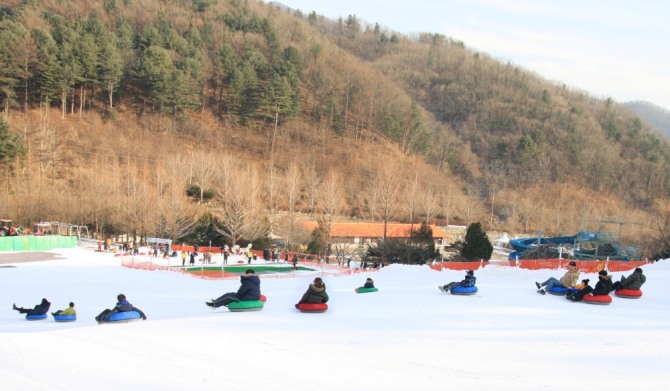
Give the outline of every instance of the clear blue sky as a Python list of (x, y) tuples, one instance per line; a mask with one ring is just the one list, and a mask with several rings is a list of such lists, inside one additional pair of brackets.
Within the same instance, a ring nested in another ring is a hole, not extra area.
[(333, 19), (355, 15), (363, 22), (372, 25), (376, 23), (393, 31), (404, 33), (430, 32), (439, 33), (464, 42), (466, 46), (504, 61), (509, 61), (536, 73), (545, 78), (585, 91), (598, 98), (610, 97), (619, 102), (645, 100), (670, 110), (670, 0), (500, 0), (277, 0), (280, 4), (308, 13), (313, 12)]

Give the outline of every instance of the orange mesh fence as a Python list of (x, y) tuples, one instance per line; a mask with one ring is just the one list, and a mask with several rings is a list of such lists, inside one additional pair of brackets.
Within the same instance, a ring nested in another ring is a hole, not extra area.
[[(435, 271), (450, 270), (464, 271), (469, 270), (476, 270), (492, 265), (515, 267), (531, 270), (554, 269), (566, 268), (570, 260), (562, 259), (548, 259), (543, 260), (496, 261), (490, 262), (486, 261), (464, 262), (437, 262), (428, 266)], [(375, 272), (381, 270), (373, 268), (351, 268), (341, 265), (324, 263), (302, 259), (297, 264), (315, 270), (306, 274), (303, 270), (299, 273), (273, 273), (263, 274), (263, 278), (302, 278), (312, 276), (331, 276), (335, 277), (344, 276), (365, 272)], [(204, 269), (196, 270), (192, 267), (188, 270), (177, 265), (168, 266), (146, 261), (130, 256), (122, 256), (122, 266), (130, 268), (145, 270), (162, 270), (173, 271), (188, 274), (195, 277), (206, 279), (237, 279), (240, 275), (220, 270)], [(585, 273), (596, 273), (601, 270), (605, 269), (611, 272), (619, 272), (628, 271), (653, 262), (643, 261), (604, 261), (575, 261), (579, 269)]]

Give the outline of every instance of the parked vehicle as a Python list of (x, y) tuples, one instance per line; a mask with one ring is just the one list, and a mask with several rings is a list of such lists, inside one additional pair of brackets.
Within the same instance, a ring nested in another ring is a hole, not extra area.
[(8, 219), (0, 219), (0, 237), (9, 236), (14, 236), (18, 235), (18, 233), (15, 229), (13, 225), (13, 221)]

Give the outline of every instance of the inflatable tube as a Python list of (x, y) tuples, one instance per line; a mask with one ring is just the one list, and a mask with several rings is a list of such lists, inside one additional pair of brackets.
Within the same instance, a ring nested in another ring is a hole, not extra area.
[(615, 290), (614, 294), (618, 297), (632, 299), (639, 299), (642, 295), (642, 291), (640, 290), (625, 289)]
[(559, 295), (561, 296), (566, 295), (568, 289), (564, 287), (553, 286), (548, 292), (549, 293), (553, 295)]
[(366, 288), (360, 287), (355, 289), (356, 293), (364, 293), (377, 292), (378, 290), (379, 289), (375, 287), (371, 288)]
[(232, 312), (259, 311), (263, 309), (264, 305), (263, 301), (257, 300), (259, 301), (242, 301), (232, 302), (227, 305), (227, 308)]
[(319, 313), (324, 312), (328, 309), (328, 305), (325, 303), (302, 303), (296, 305), (296, 308), (302, 312), (309, 313)]
[(262, 302), (266, 302), (267, 300), (266, 296), (262, 294), (259, 300)]
[(478, 292), (478, 288), (475, 286), (469, 287), (465, 287), (458, 285), (460, 286), (456, 286), (449, 291), (454, 295), (473, 295)]
[(136, 311), (126, 311), (122, 312), (118, 312), (111, 315), (104, 323), (119, 323), (132, 321), (136, 320), (141, 319), (140, 313)]
[(601, 295), (593, 296), (589, 294), (583, 296), (582, 301), (589, 304), (603, 305), (607, 305), (611, 304), (612, 301), (612, 297), (608, 295)]
[(36, 314), (34, 315), (26, 315), (26, 319), (31, 321), (36, 320), (40, 320), (48, 318), (46, 314)]
[(58, 322), (69, 322), (76, 321), (76, 315), (53, 315), (55, 321)]

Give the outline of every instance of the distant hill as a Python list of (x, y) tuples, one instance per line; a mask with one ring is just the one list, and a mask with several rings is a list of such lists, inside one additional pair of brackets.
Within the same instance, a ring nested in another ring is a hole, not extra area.
[(644, 101), (631, 101), (624, 104), (632, 110), (644, 120), (658, 129), (666, 139), (670, 139), (670, 111), (652, 103)]

